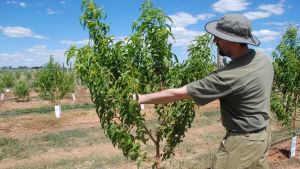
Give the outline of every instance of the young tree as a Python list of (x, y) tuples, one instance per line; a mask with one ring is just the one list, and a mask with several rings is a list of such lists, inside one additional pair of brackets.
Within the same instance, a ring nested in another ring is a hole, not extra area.
[(10, 88), (14, 86), (14, 77), (12, 72), (7, 72), (2, 75), (2, 79), (3, 83), (6, 88)]
[(186, 80), (186, 84), (190, 82), (198, 80), (206, 76), (210, 73), (216, 69), (216, 67), (213, 62), (212, 54), (211, 50), (212, 46), (211, 36), (207, 33), (202, 36), (200, 36), (196, 37), (192, 44), (188, 47), (188, 56), (189, 56), (185, 64), (184, 68), (185, 74), (188, 74), (190, 78)]
[(273, 63), (275, 72), (273, 88), (272, 98), (272, 109), (275, 113), (277, 118), (281, 121), (284, 126), (291, 128), (295, 128), (296, 117), (299, 113), (299, 108), (300, 102), (299, 100), (300, 90), (300, 39), (298, 34), (298, 28), (292, 25), (290, 25), (283, 36), (281, 42), (273, 53), (274, 62)]
[(58, 99), (62, 99), (67, 93), (71, 92), (70, 90), (74, 89), (73, 84), (74, 86), (74, 80), (63, 72), (61, 66), (57, 63), (55, 62), (53, 57), (51, 55), (48, 63), (39, 71), (36, 74), (34, 85), (37, 92), (42, 99), (49, 100), (53, 102)]
[[(141, 7), (141, 15), (132, 27), (134, 33), (123, 41), (114, 42), (113, 37), (108, 36), (109, 30), (109, 26), (104, 21), (107, 15), (91, 0), (83, 0), (82, 9), (84, 13), (81, 17), (81, 25), (89, 30), (90, 43), (86, 46), (79, 48), (72, 46), (66, 53), (69, 61), (71, 57), (75, 56), (75, 68), (80, 77), (81, 81), (89, 88), (93, 101), (96, 106), (96, 111), (100, 119), (101, 125), (107, 136), (111, 139), (112, 143), (123, 151), (124, 156), (133, 160), (149, 160), (153, 162), (153, 167), (159, 168), (161, 160), (165, 160), (171, 157), (174, 153), (174, 148), (182, 141), (188, 128), (190, 127), (195, 115), (193, 101), (187, 100), (165, 105), (155, 105), (155, 111), (158, 116), (157, 118), (158, 124), (154, 126), (147, 125), (144, 115), (141, 114), (139, 105), (132, 98), (132, 93), (140, 93), (157, 91), (172, 87), (179, 87), (186, 84), (189, 79), (193, 79), (182, 70), (185, 65), (179, 63), (176, 56), (171, 52), (172, 46), (167, 39), (172, 38), (171, 27), (167, 23), (172, 20), (161, 10), (153, 7), (152, 1), (146, 0)], [(146, 144), (151, 141), (155, 146), (155, 158), (150, 158), (148, 153), (141, 149), (141, 143)], [(206, 74), (199, 72), (198, 78)], [(206, 53), (211, 51), (204, 50)]]
[(20, 80), (21, 74), (21, 73), (18, 69), (16, 72), (15, 70), (14, 77), (16, 81)]
[(26, 97), (28, 97), (28, 101), (29, 99), (29, 94), (30, 92), (28, 84), (24, 81), (21, 81), (17, 82), (17, 83), (14, 88), (14, 93), (18, 98), (23, 99)]
[(0, 76), (1, 81), (0, 79), (0, 94), (4, 92), (5, 85), (4, 84)]
[(75, 87), (75, 74), (71, 72), (65, 72), (64, 74), (64, 78), (62, 80), (62, 84), (64, 85), (60, 85), (59, 89), (61, 93), (60, 94), (60, 98), (63, 98), (66, 94), (70, 93), (74, 93)]

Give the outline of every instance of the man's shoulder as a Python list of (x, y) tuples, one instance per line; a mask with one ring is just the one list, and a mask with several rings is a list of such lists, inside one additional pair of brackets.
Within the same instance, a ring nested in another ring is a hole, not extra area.
[(252, 49), (255, 51), (255, 59), (260, 60), (264, 62), (268, 62), (271, 63), (272, 61), (271, 57), (269, 56), (263, 51), (259, 49), (254, 49), (256, 50)]

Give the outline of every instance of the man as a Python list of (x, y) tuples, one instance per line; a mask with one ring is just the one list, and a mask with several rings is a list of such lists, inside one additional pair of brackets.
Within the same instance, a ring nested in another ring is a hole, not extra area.
[(220, 55), (230, 57), (231, 61), (228, 65), (204, 78), (186, 85), (180, 88), (169, 89), (155, 93), (143, 95), (138, 95), (138, 103), (142, 104), (159, 104), (168, 103), (184, 99), (193, 99), (198, 105), (204, 105), (216, 99), (220, 99), (221, 115), (222, 123), (227, 131), (216, 154), (212, 167), (215, 169), (256, 169), (269, 168), (267, 160), (267, 154), (270, 144), (270, 135), (267, 129), (269, 124), (270, 100), (270, 95), (273, 76), (273, 69), (271, 61), (264, 53), (248, 48), (248, 44), (258, 46), (260, 43), (258, 39), (251, 34), (252, 29), (250, 20), (244, 16), (236, 14), (229, 14), (216, 21), (209, 22), (205, 27), (206, 31), (214, 36), (214, 41), (217, 46)]

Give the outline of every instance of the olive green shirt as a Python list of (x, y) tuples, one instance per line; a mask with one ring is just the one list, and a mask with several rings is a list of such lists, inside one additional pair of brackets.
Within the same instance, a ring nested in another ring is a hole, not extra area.
[(220, 99), (221, 115), (222, 125), (228, 130), (239, 132), (249, 132), (261, 129), (267, 126), (269, 122), (270, 102), (270, 95), (274, 72), (271, 59), (262, 52), (251, 49), (249, 54), (231, 62), (228, 65), (221, 69), (200, 80), (191, 83), (187, 85), (188, 96), (189, 94), (197, 104), (204, 105), (216, 99)]

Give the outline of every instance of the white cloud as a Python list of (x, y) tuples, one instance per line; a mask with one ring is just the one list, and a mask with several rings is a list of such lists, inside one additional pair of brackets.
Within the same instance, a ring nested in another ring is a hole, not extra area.
[(6, 4), (8, 5), (12, 5), (18, 7), (24, 8), (28, 5), (24, 2), (20, 2), (8, 0), (7, 2), (6, 0)]
[(267, 29), (263, 29), (259, 31), (254, 31), (252, 32), (255, 36), (259, 38), (260, 41), (265, 42), (274, 40), (280, 37), (280, 32), (272, 31)]
[(224, 13), (234, 11), (242, 11), (246, 9), (247, 9), (247, 8), (250, 3), (245, 0), (219, 0), (219, 1), (213, 4), (212, 7), (216, 12)]
[(266, 22), (265, 25), (269, 25), (282, 26), (286, 26), (290, 24), (291, 23), (293, 22)]
[(66, 4), (66, 1), (63, 0), (59, 2), (62, 4)]
[(37, 45), (33, 47), (26, 50), (28, 52), (39, 52), (47, 50), (47, 46), (45, 45)]
[(15, 5), (18, 3), (15, 1), (6, 1), (6, 4), (11, 5), (9, 4)]
[(10, 60), (10, 57), (19, 58), (23, 57), (23, 54), (15, 52), (16, 53), (10, 53), (12, 54), (6, 53), (0, 53), (0, 58), (4, 60)]
[[(175, 38), (175, 41), (174, 46), (180, 46), (184, 47), (188, 46), (191, 42), (196, 36), (202, 35), (206, 32), (201, 32), (197, 31), (189, 30), (183, 27), (172, 27), (172, 32)], [(171, 42), (172, 43), (173, 43), (172, 39)]]
[(271, 14), (270, 12), (258, 11), (254, 11), (256, 12), (250, 12), (244, 13), (245, 16), (251, 20), (266, 18), (272, 15)]
[(61, 44), (70, 45), (87, 45), (89, 41), (90, 40), (86, 39), (84, 40), (76, 41), (68, 40), (64, 40), (60, 41)]
[(260, 5), (258, 8), (258, 9), (263, 11), (273, 13), (271, 14), (282, 15), (284, 13), (283, 4), (269, 4), (265, 5)]
[(26, 7), (26, 3), (22, 2), (20, 2), (19, 5), (20, 7), (25, 8)]
[(4, 34), (5, 35), (9, 37), (22, 38), (26, 37), (30, 37), (40, 39), (47, 39), (44, 36), (33, 33), (31, 29), (30, 28), (26, 28), (18, 26), (14, 27), (2, 27), (2, 29), (1, 29)]
[(273, 52), (275, 50), (272, 48), (256, 48), (259, 50), (263, 51), (267, 53)]
[(185, 27), (185, 26), (197, 23), (198, 19), (199, 18), (195, 17), (188, 13), (183, 12), (179, 12), (173, 15), (170, 15), (171, 20), (172, 18), (173, 24), (173, 25), (177, 27), (177, 26), (180, 27)]
[(185, 48), (187, 47), (196, 36), (202, 35), (205, 33), (198, 31), (190, 30), (186, 27), (189, 25), (195, 24), (201, 20), (204, 20), (209, 19), (215, 16), (214, 14), (207, 13), (199, 14), (195, 16), (185, 12), (179, 12), (169, 16), (172, 19), (173, 23), (172, 28), (172, 32), (175, 38), (175, 41), (171, 39), (169, 39), (170, 43), (173, 43), (175, 47), (176, 46), (179, 46)]
[[(172, 20), (173, 22), (173, 26), (176, 27), (185, 27), (192, 24), (196, 24), (199, 20), (206, 20), (211, 18), (215, 16), (215, 14), (206, 13), (200, 14), (196, 16), (194, 16), (188, 13), (184, 12), (179, 12), (169, 16)], [(171, 24), (170, 22), (169, 24)]]
[(197, 15), (197, 18), (200, 20), (206, 20), (211, 18), (215, 16), (215, 14), (203, 13), (205, 14), (201, 14)]
[[(60, 63), (61, 64), (66, 62), (66, 58), (64, 54), (66, 50), (64, 49), (50, 49), (45, 45), (37, 45), (25, 50), (12, 53), (0, 53), (0, 66), (6, 66), (13, 65), (14, 67), (23, 66), (40, 66), (46, 64), (49, 60), (50, 55), (54, 56), (55, 61)], [(13, 63), (11, 62), (13, 59)]]
[(288, 27), (289, 25), (293, 25), (297, 27), (299, 27), (300, 25), (300, 24), (298, 24), (292, 21), (286, 21), (282, 22), (266, 22), (265, 25), (273, 25), (277, 27), (275, 28), (282, 29), (280, 30), (285, 31)]
[(113, 41), (116, 42), (120, 41), (123, 40), (121, 41), (127, 40), (125, 39), (129, 37), (127, 36), (117, 36), (113, 38)]
[(282, 4), (286, 1), (282, 0), (277, 4), (264, 4), (259, 6), (257, 11), (251, 11), (243, 14), (246, 16), (251, 20), (260, 19), (269, 17), (273, 14), (278, 15), (282, 15), (284, 12), (284, 4)]
[(47, 8), (46, 13), (49, 15), (61, 14), (63, 12), (57, 11), (52, 10), (54, 9), (49, 8)]
[(31, 47), (33, 48), (26, 49), (26, 52), (30, 53), (34, 55), (45, 56), (43, 57), (49, 56), (51, 55), (55, 57), (59, 57), (64, 56), (65, 49), (48, 49), (46, 45), (37, 45), (35, 46)]

